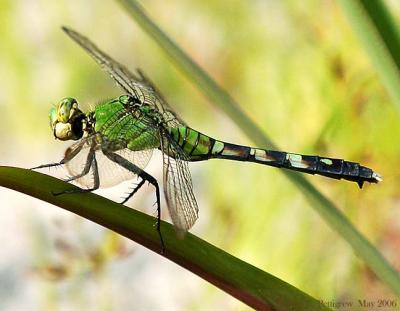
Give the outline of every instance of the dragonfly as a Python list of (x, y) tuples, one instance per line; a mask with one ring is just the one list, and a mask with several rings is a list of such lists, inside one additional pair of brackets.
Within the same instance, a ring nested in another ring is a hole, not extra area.
[(163, 249), (164, 245), (161, 233), (161, 215), (160, 188), (156, 179), (144, 170), (156, 148), (161, 151), (163, 164), (163, 187), (167, 205), (171, 219), (178, 232), (184, 233), (192, 227), (198, 218), (198, 206), (195, 198), (188, 162), (222, 159), (256, 163), (311, 174), (318, 174), (329, 178), (340, 179), (356, 182), (361, 188), (365, 182), (376, 183), (382, 180), (381, 176), (369, 168), (356, 163), (341, 159), (263, 149), (239, 145), (218, 140), (189, 127), (173, 110), (149, 78), (139, 68), (133, 73), (102, 51), (86, 37), (67, 27), (62, 27), (64, 32), (90, 55), (125, 93), (117, 98), (100, 102), (86, 113), (80, 110), (77, 100), (69, 97), (62, 99), (57, 105), (52, 107), (49, 114), (51, 128), (56, 139), (63, 141), (75, 141), (65, 152), (64, 156), (60, 162), (41, 165), (34, 169), (65, 165), (69, 173), (68, 182), (76, 181), (82, 187), (66, 190), (58, 194), (94, 191), (100, 187), (106, 187), (137, 177), (139, 181), (130, 191), (121, 203), (126, 203), (147, 182), (155, 187), (157, 210), (157, 229)]

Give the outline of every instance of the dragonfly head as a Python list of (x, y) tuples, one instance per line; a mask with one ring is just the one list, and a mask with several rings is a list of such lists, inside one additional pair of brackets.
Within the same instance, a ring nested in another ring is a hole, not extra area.
[(50, 119), (50, 125), (54, 135), (56, 139), (63, 140), (76, 140), (80, 139), (83, 135), (86, 122), (87, 118), (85, 114), (79, 109), (77, 101), (73, 98), (64, 98), (55, 106), (51, 108), (49, 115)]

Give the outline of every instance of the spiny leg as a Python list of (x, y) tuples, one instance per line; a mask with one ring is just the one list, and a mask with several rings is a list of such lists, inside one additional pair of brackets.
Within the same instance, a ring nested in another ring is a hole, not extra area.
[(84, 188), (77, 188), (61, 191), (63, 192), (55, 193), (52, 194), (56, 196), (60, 195), (65, 194), (82, 193), (91, 192), (98, 189), (100, 185), (100, 182), (98, 170), (97, 162), (94, 152), (92, 158), (92, 159), (87, 160), (91, 162), (91, 165), (88, 166), (93, 168), (93, 175), (94, 183), (92, 188), (82, 189)]
[(93, 159), (94, 159), (95, 147), (96, 146), (92, 145), (87, 156), (85, 165), (81, 173), (77, 175), (73, 176), (70, 177), (64, 180), (66, 182), (70, 182), (80, 178), (88, 174), (92, 165)]
[(72, 148), (68, 148), (63, 159), (60, 162), (56, 163), (52, 163), (40, 165), (36, 167), (31, 168), (31, 170), (39, 169), (44, 168), (58, 166), (63, 165), (67, 163), (73, 159), (82, 149), (84, 144), (82, 143), (78, 145), (73, 150)]
[(133, 189), (128, 195), (126, 198), (124, 198), (122, 202), (121, 203), (121, 204), (125, 204), (131, 197), (133, 197), (134, 194), (142, 187), (146, 180), (144, 179), (142, 179)]
[[(63, 192), (53, 193), (55, 196), (63, 194), (80, 193), (93, 191), (99, 188), (99, 184), (100, 184), (98, 172), (97, 161), (95, 157), (95, 146), (92, 146), (90, 149), (85, 166), (81, 174), (76, 175), (69, 178), (64, 181), (69, 182), (79, 178), (87, 174), (92, 166), (93, 162), (93, 167), (94, 183), (93, 187), (88, 189), (81, 189), (81, 188), (62, 191)], [(68, 148), (63, 159), (57, 163), (51, 163), (38, 166), (30, 169), (38, 169), (57, 166), (65, 164), (72, 160), (76, 156), (77, 156), (84, 146), (83, 142), (73, 147)]]
[(159, 186), (157, 180), (152, 176), (131, 162), (127, 160), (121, 156), (117, 154), (112, 152), (108, 152), (103, 150), (103, 152), (107, 158), (135, 174), (139, 176), (143, 180), (139, 184), (140, 186), (135, 188), (136, 191), (142, 186), (145, 181), (149, 182), (151, 184), (155, 187), (156, 192), (157, 208), (157, 222), (156, 226), (162, 248), (161, 252), (164, 253), (165, 251), (165, 246), (161, 232), (161, 214), (160, 197)]

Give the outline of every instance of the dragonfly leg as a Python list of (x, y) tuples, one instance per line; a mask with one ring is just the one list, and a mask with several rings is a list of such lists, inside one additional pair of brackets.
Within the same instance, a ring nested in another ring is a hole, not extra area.
[(115, 153), (109, 152), (103, 150), (103, 152), (107, 158), (135, 174), (139, 176), (142, 180), (134, 190), (131, 196), (143, 185), (145, 181), (149, 182), (151, 184), (155, 187), (156, 192), (157, 208), (157, 221), (156, 226), (162, 248), (161, 253), (165, 253), (165, 246), (161, 232), (161, 216), (160, 195), (159, 186), (157, 180), (152, 176), (131, 162), (127, 160), (121, 156)]
[(30, 168), (32, 170), (33, 170), (50, 167), (60, 166), (64, 164), (64, 160), (63, 158), (60, 162), (52, 163), (45, 164)]
[(144, 179), (142, 179), (133, 189), (128, 195), (129, 196), (125, 197), (121, 203), (121, 204), (125, 204), (131, 197), (133, 197), (134, 194), (142, 187), (146, 180)]
[(60, 195), (65, 194), (82, 193), (91, 192), (98, 189), (100, 185), (100, 182), (98, 170), (97, 161), (95, 156), (93, 152), (93, 155), (91, 160), (90, 160), (93, 171), (93, 175), (94, 181), (93, 187), (85, 189), (81, 188), (77, 188), (61, 191), (63, 192), (54, 193), (53, 191), (53, 195), (57, 196)]
[(95, 151), (95, 146), (92, 146), (90, 149), (88, 154), (87, 157), (85, 165), (81, 173), (74, 176), (72, 176), (64, 180), (66, 182), (70, 182), (80, 178), (88, 174), (92, 165), (93, 161), (96, 158), (94, 157)]
[(61, 161), (54, 163), (45, 164), (41, 165), (31, 168), (31, 170), (32, 170), (50, 167), (60, 166), (65, 164), (71, 160), (81, 151), (84, 144), (83, 143), (73, 147), (76, 147), (74, 148), (68, 148), (66, 152), (65, 153), (64, 157)]

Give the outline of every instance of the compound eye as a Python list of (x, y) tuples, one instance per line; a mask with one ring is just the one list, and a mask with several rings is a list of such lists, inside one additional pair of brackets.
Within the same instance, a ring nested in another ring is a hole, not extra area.
[(57, 111), (57, 120), (64, 123), (69, 122), (70, 119), (78, 107), (78, 105), (77, 101), (73, 98), (65, 98), (58, 104)]
[(78, 102), (73, 98), (63, 98), (57, 106), (51, 108), (49, 113), (50, 123), (51, 128), (56, 139), (65, 140), (75, 140), (80, 139), (83, 135), (83, 122), (86, 117), (78, 108)]
[(56, 107), (52, 107), (50, 110), (49, 114), (50, 124), (51, 129), (53, 130), (55, 126), (58, 121), (57, 111)]

